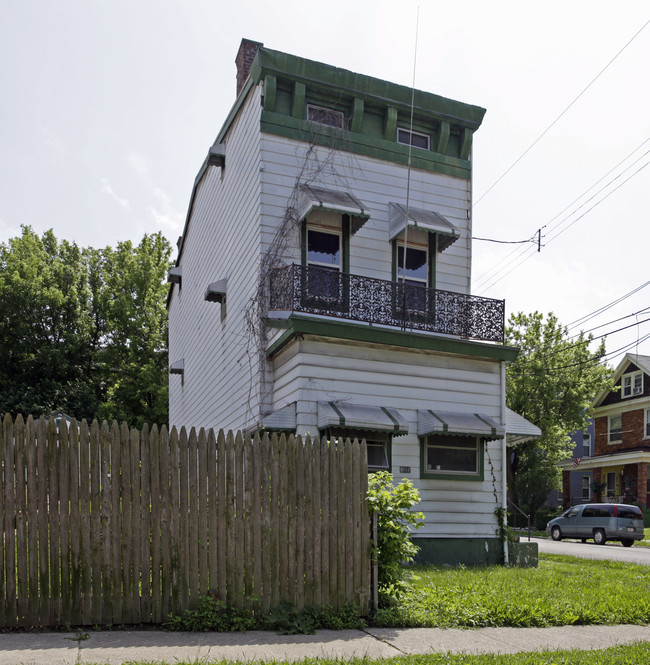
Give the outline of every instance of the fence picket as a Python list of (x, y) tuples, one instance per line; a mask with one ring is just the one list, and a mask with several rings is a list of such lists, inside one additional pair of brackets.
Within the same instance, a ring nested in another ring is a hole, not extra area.
[(331, 441), (282, 435), (243, 437), (242, 433), (180, 430), (145, 426), (141, 431), (111, 423), (55, 424), (54, 420), (6, 417), (0, 431), (0, 495), (0, 628), (27, 625), (55, 626), (112, 623), (160, 623), (169, 615), (197, 605), (198, 597), (212, 589), (227, 603), (242, 606), (255, 597), (255, 606), (265, 612), (286, 598), (299, 607), (316, 604), (338, 607), (351, 600), (367, 612), (369, 596), (369, 539), (365, 442)]

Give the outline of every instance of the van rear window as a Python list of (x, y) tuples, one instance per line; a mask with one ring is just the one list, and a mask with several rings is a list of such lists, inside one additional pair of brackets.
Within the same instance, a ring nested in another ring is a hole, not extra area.
[(641, 511), (638, 507), (634, 506), (617, 506), (617, 510), (615, 514), (620, 518), (635, 519), (643, 519), (643, 515)]

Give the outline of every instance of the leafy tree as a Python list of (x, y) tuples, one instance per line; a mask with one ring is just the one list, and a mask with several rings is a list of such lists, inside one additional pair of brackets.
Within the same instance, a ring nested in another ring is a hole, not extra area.
[(0, 366), (0, 412), (40, 415), (60, 411), (79, 418), (107, 417), (141, 425), (144, 421), (163, 423), (167, 421), (167, 362), (166, 277), (171, 249), (162, 234), (146, 235), (137, 247), (122, 242), (114, 249), (81, 248), (65, 240), (58, 241), (51, 230), (39, 237), (30, 227), (23, 227), (21, 236), (0, 244), (0, 346), (3, 350), (3, 362)]
[(587, 426), (592, 401), (597, 394), (612, 386), (613, 371), (599, 362), (605, 352), (604, 340), (593, 350), (589, 349), (594, 337), (582, 333), (570, 338), (566, 327), (561, 325), (551, 312), (545, 319), (541, 312), (530, 314), (519, 313), (511, 316), (506, 327), (506, 343), (520, 348), (519, 357), (507, 367), (507, 405), (539, 427), (542, 432), (542, 438), (515, 447), (512, 488), (519, 504), (527, 506), (533, 516), (544, 503), (550, 490), (557, 486), (559, 479), (558, 461), (570, 457), (572, 433)]

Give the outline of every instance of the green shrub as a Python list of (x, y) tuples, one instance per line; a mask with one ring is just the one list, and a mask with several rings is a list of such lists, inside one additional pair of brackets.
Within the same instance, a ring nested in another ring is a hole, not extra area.
[(169, 630), (176, 631), (203, 632), (207, 631), (228, 632), (254, 630), (273, 630), (287, 635), (300, 634), (313, 634), (316, 629), (323, 628), (333, 630), (357, 629), (365, 626), (364, 620), (359, 617), (358, 607), (352, 603), (348, 603), (337, 611), (328, 606), (316, 607), (309, 607), (299, 611), (291, 601), (283, 601), (267, 614), (263, 614), (250, 607), (246, 609), (235, 608), (218, 599), (214, 594), (200, 597), (198, 608), (185, 610), (181, 616), (172, 615), (165, 625)]
[(393, 478), (390, 473), (382, 471), (369, 475), (368, 499), (369, 511), (378, 513), (377, 557), (379, 569), (378, 578), (378, 587), (383, 604), (400, 595), (406, 587), (404, 580), (404, 564), (412, 561), (419, 548), (411, 541), (411, 530), (421, 528), (424, 517), (421, 512), (414, 512), (410, 509), (420, 501), (419, 492), (408, 479), (404, 479), (397, 485), (393, 485)]

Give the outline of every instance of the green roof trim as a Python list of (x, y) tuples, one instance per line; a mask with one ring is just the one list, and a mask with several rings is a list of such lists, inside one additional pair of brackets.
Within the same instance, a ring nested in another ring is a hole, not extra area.
[(450, 120), (454, 123), (475, 130), (481, 125), (486, 109), (419, 90), (412, 91), (410, 87), (390, 82), (311, 60), (261, 47), (258, 51), (250, 70), (250, 77), (258, 83), (265, 75), (270, 74), (299, 81), (322, 88), (328, 88), (339, 97), (342, 91), (349, 91), (350, 95), (381, 105), (397, 106), (410, 112), (412, 97), (415, 114), (440, 120)]
[[(433, 351), (503, 361), (514, 361), (518, 355), (519, 348), (460, 339), (455, 339), (435, 335), (374, 327), (341, 321), (310, 317), (305, 315), (291, 314), (287, 320), (287, 330), (267, 349), (267, 358), (276, 354), (283, 348), (298, 334), (308, 334), (354, 341), (395, 346), (413, 349)], [(279, 327), (277, 322), (267, 322), (274, 327)]]
[[(299, 141), (308, 141), (327, 147), (406, 165), (409, 158), (409, 146), (397, 142), (318, 124), (284, 115), (263, 110), (261, 116), (261, 131)], [(413, 167), (468, 179), (471, 175), (471, 164), (469, 160), (419, 149), (414, 149), (411, 155), (411, 162)]]

